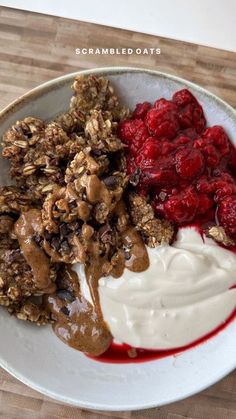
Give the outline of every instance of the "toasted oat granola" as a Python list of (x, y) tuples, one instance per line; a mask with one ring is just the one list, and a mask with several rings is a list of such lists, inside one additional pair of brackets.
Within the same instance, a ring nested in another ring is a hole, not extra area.
[(223, 227), (215, 225), (215, 226), (210, 227), (206, 232), (209, 237), (213, 238), (216, 242), (220, 243), (225, 246), (230, 247), (235, 245), (235, 243), (226, 233)]
[(123, 149), (124, 145), (121, 141), (116, 134), (117, 127), (117, 123), (113, 122), (110, 114), (101, 113), (103, 111), (92, 110), (89, 117), (87, 119), (85, 126), (85, 134), (88, 140), (88, 144), (91, 146), (92, 150), (99, 152), (115, 152)]
[(32, 205), (32, 201), (29, 195), (25, 193), (24, 189), (21, 188), (16, 186), (6, 186), (4, 187), (0, 187), (0, 210), (1, 214), (8, 213), (19, 214), (23, 211), (27, 211)]
[[(15, 314), (20, 319), (29, 320), (41, 325), (49, 321), (50, 315), (45, 311), (44, 307), (39, 298), (42, 293), (35, 285), (34, 278), (30, 267), (27, 263), (25, 259), (14, 232), (14, 219), (9, 215), (1, 215), (0, 218), (0, 297), (0, 305), (5, 306), (11, 314)], [(52, 280), (56, 280), (56, 266), (52, 264), (50, 273)], [(28, 308), (27, 315), (26, 314), (26, 307), (31, 307), (30, 312)], [(35, 301), (31, 301), (33, 296)], [(24, 318), (22, 317), (24, 312)]]
[[(3, 139), (3, 156), (9, 159), (11, 163), (11, 174), (16, 180), (18, 184), (29, 191), (33, 200), (40, 200), (52, 190), (55, 185), (64, 183), (64, 172), (66, 167), (67, 161), (71, 158), (84, 146), (84, 139), (76, 134), (68, 136), (58, 123), (54, 122), (46, 124), (38, 119), (26, 118), (22, 121), (18, 121), (12, 128), (8, 130)], [(31, 122), (31, 129), (26, 130), (26, 123), (29, 119)], [(22, 140), (15, 140), (19, 135), (19, 130), (21, 135)], [(32, 127), (35, 127), (34, 131)]]
[(154, 214), (152, 207), (147, 201), (145, 197), (140, 196), (133, 192), (128, 194), (128, 201), (130, 208), (130, 213), (133, 224), (136, 226), (137, 230), (141, 232), (147, 245), (151, 247), (155, 247), (159, 244), (166, 243), (170, 243), (173, 239), (174, 233), (174, 229), (172, 225), (168, 221), (164, 220), (157, 219)]
[[(120, 104), (109, 81), (102, 77), (88, 76), (77, 76), (73, 85), (74, 95), (71, 100), (70, 109), (48, 123), (34, 117), (28, 117), (16, 122), (3, 136), (3, 156), (10, 161), (10, 173), (18, 185), (0, 188), (0, 305), (6, 306), (10, 313), (23, 320), (29, 320), (40, 325), (50, 322), (51, 317), (42, 300), (43, 290), (36, 287), (33, 272), (26, 260), (15, 231), (17, 219), (31, 210), (41, 211), (42, 230), (36, 231), (32, 240), (50, 258), (50, 280), (62, 292), (58, 280), (58, 267), (78, 262), (84, 263), (92, 269), (94, 262), (98, 264), (102, 275), (120, 276), (125, 258), (129, 257), (129, 249), (125, 249), (122, 236), (131, 222), (142, 235), (147, 245), (153, 247), (164, 242), (170, 242), (173, 237), (173, 228), (168, 222), (157, 220), (149, 203), (144, 199), (127, 190), (128, 182), (125, 147), (117, 135), (117, 128), (119, 121), (128, 116), (128, 110)], [(123, 200), (125, 190), (127, 195), (128, 209)], [(135, 185), (134, 175), (130, 180), (130, 184)]]
[[(23, 313), (25, 319), (41, 324), (48, 322), (50, 316), (45, 310), (39, 298), (43, 291), (36, 287), (32, 271), (25, 259), (22, 250), (19, 245), (15, 231), (15, 222), (21, 213), (26, 212), (31, 208), (32, 202), (29, 197), (22, 189), (16, 186), (0, 187), (0, 305), (5, 306), (11, 314), (23, 319)], [(56, 265), (51, 265), (50, 274), (52, 282), (56, 280)], [(31, 301), (32, 297), (37, 301)]]
[(78, 110), (87, 113), (92, 110), (110, 111), (115, 121), (119, 121), (127, 117), (129, 113), (128, 109), (121, 106), (117, 97), (114, 92), (114, 89), (106, 78), (102, 77), (98, 77), (91, 75), (87, 77), (80, 75), (76, 77), (72, 87), (74, 91), (74, 95), (71, 100), (70, 106), (71, 110)]
[[(61, 261), (68, 263), (85, 262), (87, 258), (89, 243), (90, 238), (95, 234), (98, 229), (100, 224), (105, 224), (108, 220), (117, 204), (120, 200), (122, 196), (128, 180), (127, 176), (125, 172), (108, 172), (109, 162), (108, 157), (101, 159), (101, 155), (96, 159), (91, 156), (89, 147), (77, 154), (70, 164), (66, 171), (65, 180), (67, 184), (65, 187), (55, 189), (52, 193), (48, 195), (44, 202), (42, 214), (46, 235), (45, 234), (44, 248), (54, 260)], [(91, 237), (84, 237), (84, 229), (86, 229), (86, 235), (90, 230)], [(104, 161), (104, 166), (100, 163)]]

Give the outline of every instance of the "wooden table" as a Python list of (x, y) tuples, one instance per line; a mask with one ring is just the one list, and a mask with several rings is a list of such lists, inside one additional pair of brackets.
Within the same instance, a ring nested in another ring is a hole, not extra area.
[[(236, 107), (236, 54), (224, 51), (172, 40), (111, 28), (54, 17), (0, 7), (0, 108), (4, 107), (14, 99), (36, 85), (60, 75), (82, 69), (113, 65), (117, 65), (146, 67), (181, 76), (200, 84), (224, 99), (232, 105)], [(26, 418), (89, 418), (93, 419), (102, 418), (179, 419), (183, 418), (202, 419), (236, 419), (236, 372), (231, 374), (220, 382), (200, 394), (177, 403), (160, 408), (137, 412), (91, 412), (63, 405), (55, 402), (30, 389), (0, 369), (0, 417), (5, 419)], [(161, 48), (161, 55), (107, 55), (75, 55), (75, 48), (87, 48), (106, 47)]]

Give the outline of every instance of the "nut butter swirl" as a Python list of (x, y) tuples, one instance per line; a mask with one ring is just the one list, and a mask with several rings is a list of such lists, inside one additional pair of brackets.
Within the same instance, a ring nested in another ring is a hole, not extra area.
[(35, 234), (41, 235), (43, 230), (42, 224), (41, 211), (37, 209), (33, 209), (21, 214), (21, 215), (15, 224), (15, 233), (16, 235), (23, 254), (26, 260), (32, 271), (35, 284), (39, 291), (42, 291), (42, 293), (49, 293), (55, 291), (55, 286), (50, 277), (50, 264), (49, 259), (44, 252), (42, 248), (35, 242), (34, 238)]

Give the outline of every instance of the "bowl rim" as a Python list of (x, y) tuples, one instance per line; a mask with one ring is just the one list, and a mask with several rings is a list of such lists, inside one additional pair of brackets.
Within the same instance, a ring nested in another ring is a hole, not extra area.
[[(141, 73), (159, 76), (169, 80), (180, 82), (188, 87), (198, 91), (207, 96), (222, 106), (226, 112), (232, 115), (236, 118), (236, 111), (233, 107), (213, 93), (197, 84), (175, 75), (156, 70), (139, 67), (113, 66), (115, 67), (100, 67), (91, 69), (81, 70), (63, 75), (43, 83), (31, 89), (10, 103), (0, 111), (0, 124), (7, 120), (11, 113), (20, 109), (26, 103), (47, 93), (65, 85), (72, 81), (76, 75), (96, 75), (105, 76), (129, 73)], [(0, 366), (17, 379), (38, 392), (62, 403), (72, 406), (94, 410), (99, 410), (110, 411), (111, 407), (103, 404), (71, 400), (58, 394), (48, 390), (25, 377), (2, 359), (0, 353)], [(113, 411), (125, 411), (139, 410), (157, 407), (176, 402), (200, 392), (219, 381), (235, 369), (236, 365), (236, 360), (223, 373), (219, 372), (212, 381), (199, 386), (194, 390), (178, 396), (174, 397), (169, 401), (155, 402), (137, 405), (136, 404), (122, 405), (112, 405)]]
[(0, 123), (7, 119), (8, 115), (13, 111), (17, 111), (24, 104), (30, 100), (39, 97), (64, 85), (73, 80), (78, 75), (95, 75), (106, 76), (127, 73), (142, 73), (160, 76), (167, 79), (183, 83), (206, 95), (223, 106), (227, 112), (232, 113), (236, 116), (236, 109), (235, 109), (225, 101), (207, 89), (184, 78), (172, 74), (146, 68), (139, 67), (117, 66), (111, 67), (101, 67), (90, 69), (81, 70), (63, 75), (45, 82), (31, 89), (24, 94), (20, 96), (0, 111)]

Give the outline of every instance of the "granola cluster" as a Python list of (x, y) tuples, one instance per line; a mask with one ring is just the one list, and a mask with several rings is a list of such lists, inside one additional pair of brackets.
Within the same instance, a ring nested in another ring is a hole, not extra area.
[[(112, 274), (118, 277), (130, 250), (125, 248), (123, 236), (125, 230), (132, 222), (138, 236), (140, 232), (145, 242), (152, 247), (164, 242), (171, 242), (174, 231), (170, 222), (158, 220), (155, 216), (149, 202), (130, 191), (135, 184), (134, 176), (128, 180), (124, 143), (118, 138), (117, 129), (119, 122), (128, 116), (128, 110), (121, 105), (109, 81), (102, 77), (88, 76), (77, 76), (72, 86), (74, 91), (69, 110), (49, 123), (34, 117), (27, 117), (15, 123), (4, 135), (2, 156), (10, 161), (10, 172), (17, 186), (3, 187), (0, 192), (0, 305), (6, 306), (9, 311), (20, 319), (33, 321), (40, 325), (53, 320), (44, 302), (43, 294), (50, 291), (40, 288), (36, 280), (37, 268), (29, 253), (24, 250), (25, 237), (20, 238), (20, 228), (25, 232), (34, 229), (27, 242), (47, 258), (51, 288), (51, 292), (61, 292), (57, 275), (63, 266), (78, 262), (84, 263), (93, 274), (94, 265), (104, 275)], [(37, 224), (33, 217), (37, 213)]]
[(174, 234), (174, 227), (168, 221), (164, 220), (157, 219), (154, 214), (153, 208), (147, 201), (144, 197), (140, 196), (133, 192), (128, 194), (128, 200), (130, 209), (130, 213), (131, 217), (133, 223), (143, 236), (144, 240), (149, 247), (155, 247), (160, 244), (166, 243), (170, 243), (172, 241)]
[[(24, 320), (29, 320), (35, 322), (40, 325), (47, 323), (50, 319), (49, 313), (45, 310), (41, 301), (42, 292), (36, 287), (31, 268), (26, 261), (17, 239), (14, 228), (15, 222), (20, 213), (29, 209), (31, 205), (30, 199), (22, 193), (20, 189), (12, 186), (0, 188), (0, 207), (1, 211), (0, 220), (0, 305), (5, 306), (11, 314), (15, 314), (17, 318)], [(51, 264), (50, 271), (50, 276), (53, 282), (56, 278), (56, 266)]]

